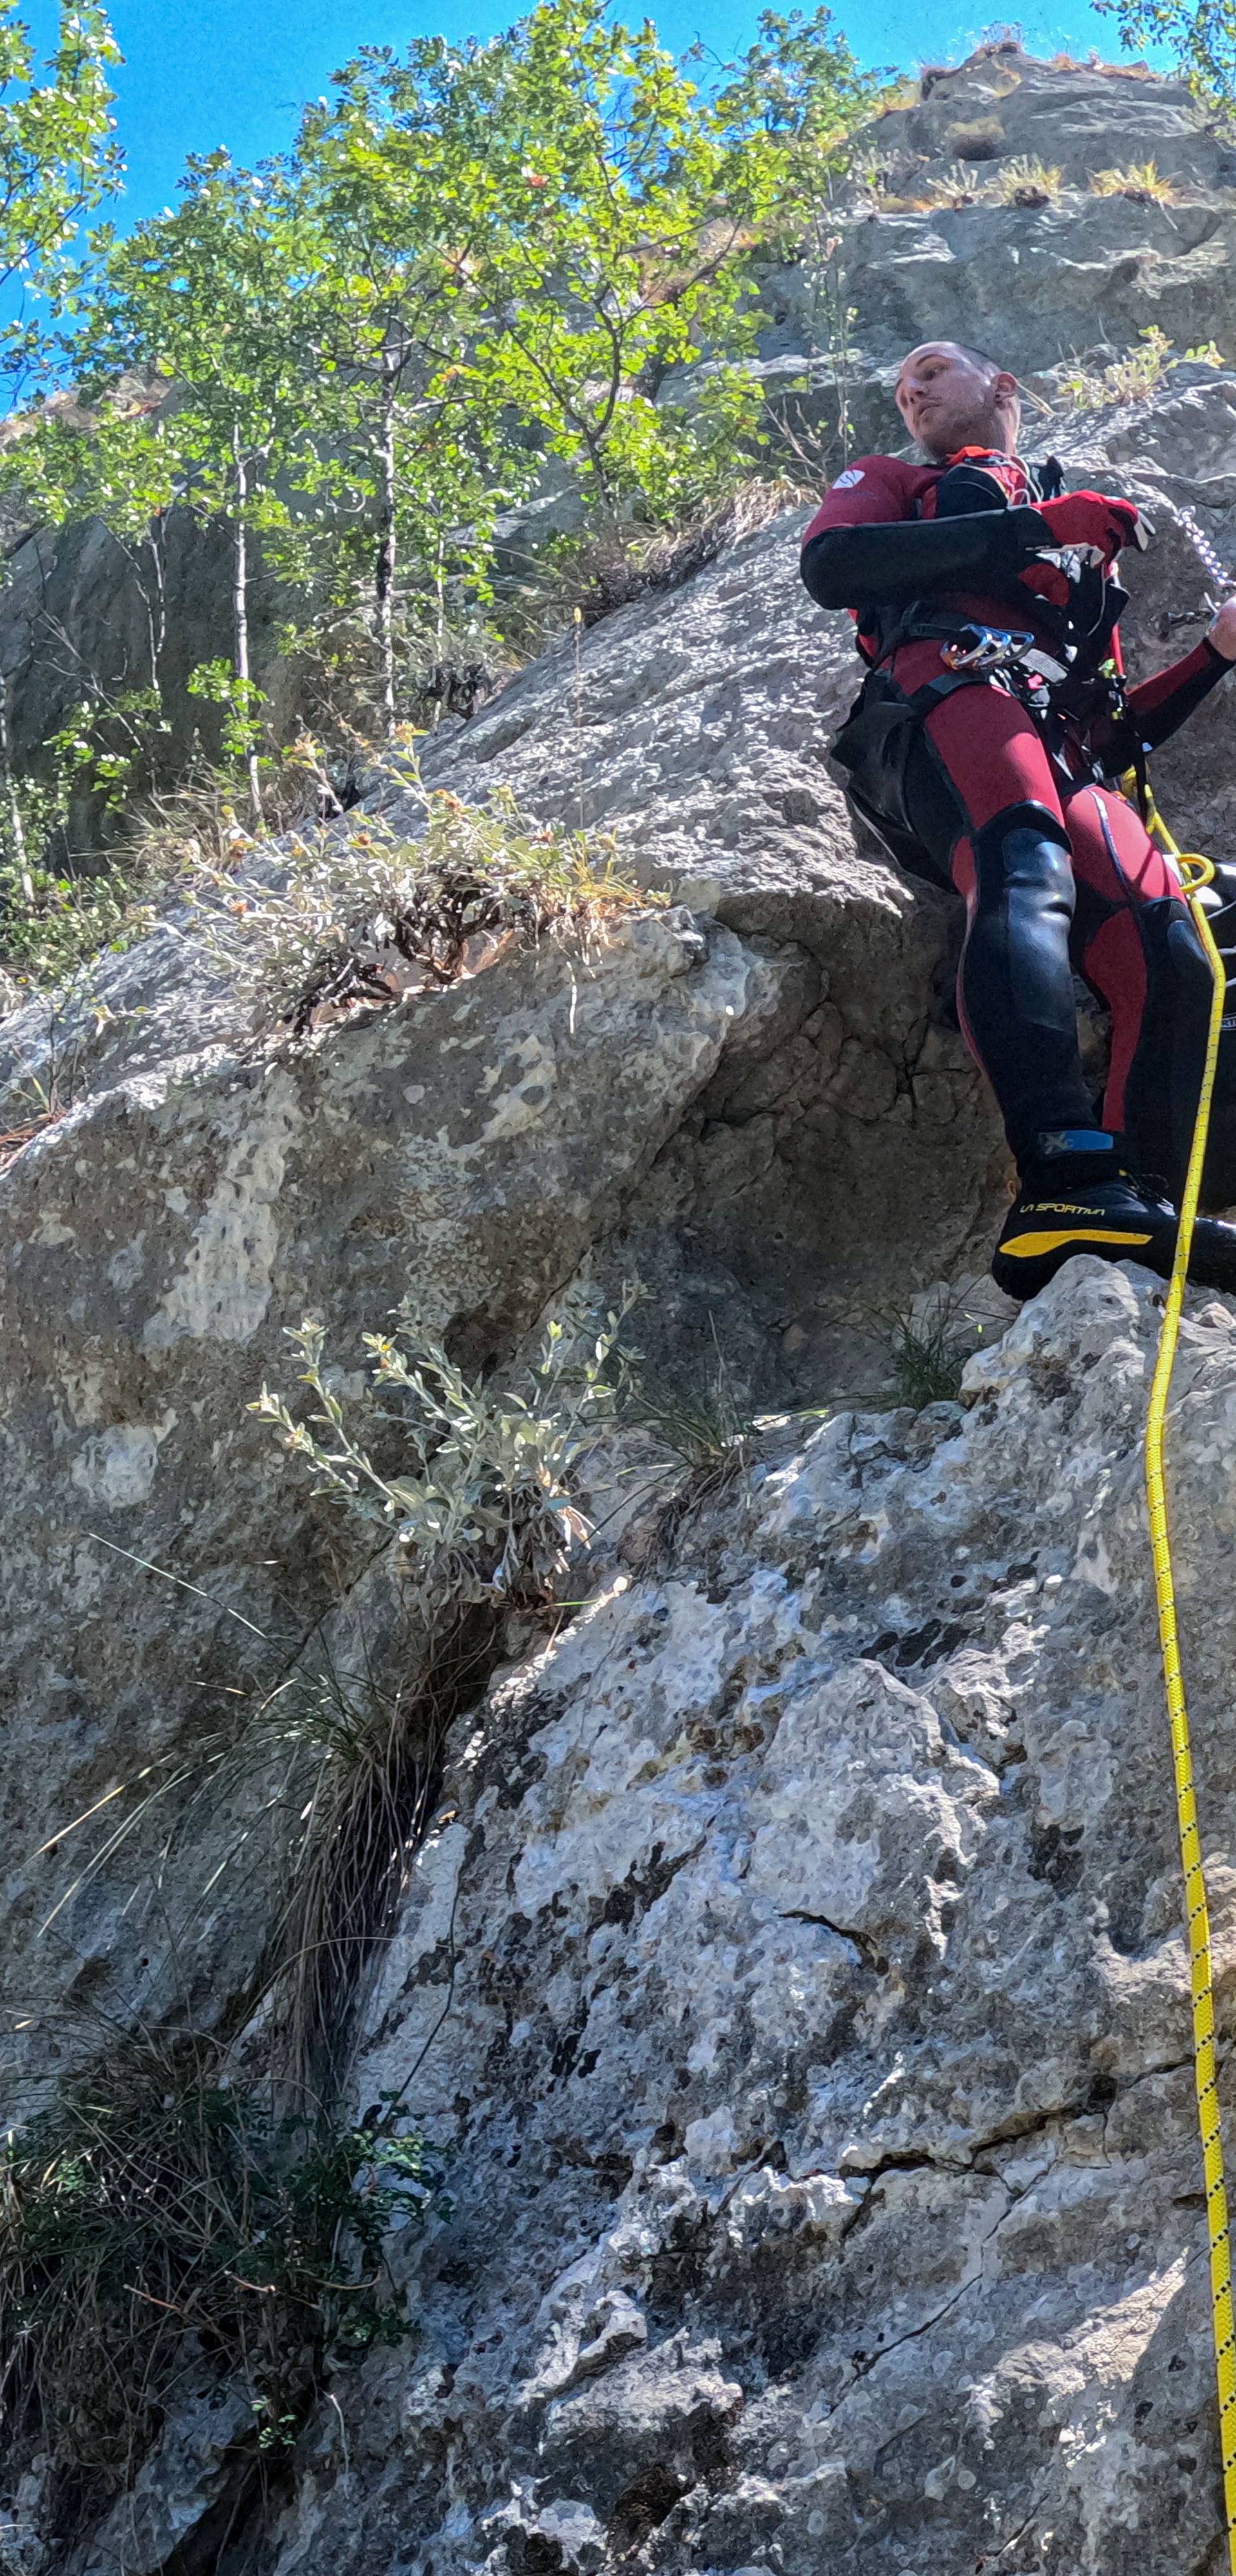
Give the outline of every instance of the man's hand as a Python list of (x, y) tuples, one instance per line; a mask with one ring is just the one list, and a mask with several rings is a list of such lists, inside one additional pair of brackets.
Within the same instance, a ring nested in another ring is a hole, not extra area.
[(1121, 549), (1133, 543), (1144, 544), (1138, 510), (1130, 500), (1112, 499), (1084, 490), (1034, 505), (1036, 515), (1050, 530), (1048, 542), (1054, 548), (1083, 547), (1094, 551), (1105, 564), (1113, 561)]
[(1207, 639), (1224, 660), (1236, 663), (1236, 594), (1221, 605), (1207, 633)]

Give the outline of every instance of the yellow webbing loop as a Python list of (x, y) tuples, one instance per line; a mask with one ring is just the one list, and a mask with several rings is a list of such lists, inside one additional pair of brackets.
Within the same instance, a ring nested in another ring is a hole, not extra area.
[(1180, 1212), (1176, 1253), (1161, 1326), (1145, 1432), (1145, 1476), (1160, 1643), (1174, 1768), (1180, 1854), (1184, 1881), (1191, 1982), (1195, 2091), (1202, 2150), (1209, 2249), (1212, 2320), (1229, 2567), (1236, 2576), (1236, 2327), (1233, 2315), (1231, 2245), (1215, 2062), (1211, 1944), (1201, 1843), (1198, 1829), (1189, 1723), (1180, 1663), (1175, 1592), (1164, 1483), (1164, 1428), (1209, 1129), (1225, 1000), (1225, 970), (1198, 894), (1214, 873), (1211, 863), (1197, 854), (1180, 853), (1149, 796), (1147, 821), (1178, 868), (1195, 925), (1210, 964), (1213, 986), (1206, 1058)]

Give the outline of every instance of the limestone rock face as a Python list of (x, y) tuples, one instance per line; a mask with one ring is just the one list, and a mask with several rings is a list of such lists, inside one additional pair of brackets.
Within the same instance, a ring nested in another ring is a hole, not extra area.
[[(446, 723), (425, 752), (426, 781), (474, 800), (510, 785), (534, 817), (586, 821), (669, 906), (628, 922), (589, 958), (512, 952), (457, 989), (357, 1014), (299, 1047), (245, 1041), (233, 996), (174, 916), (97, 976), (98, 1013), (66, 1028), (33, 1007), (0, 1024), (0, 1135), (19, 1124), (67, 1043), (74, 1070), (64, 1112), (0, 1165), (0, 1664), (6, 2124), (80, 2058), (86, 2010), (157, 2021), (170, 1999), (150, 1826), (39, 1929), (75, 1872), (74, 1849), (32, 1857), (144, 1766), (189, 1762), (230, 1689), (285, 1671), (331, 1610), (363, 1638), (372, 1545), (310, 1503), (245, 1406), (292, 1371), (283, 1330), (316, 1313), (345, 1372), (406, 1291), (473, 1369), (510, 1359), (564, 1288), (648, 1283), (638, 1335), (658, 1373), (696, 1390), (722, 1357), (738, 1389), (783, 1415), (740, 1480), (669, 1513), (639, 1444), (594, 1462), (608, 1486), (587, 1606), (460, 1723), (441, 1809), (368, 2003), (354, 2107), (401, 2087), (443, 2156), (450, 2205), (392, 2265), (408, 2292), (412, 2339), (338, 2376), (299, 2445), (280, 2526), (235, 2537), (235, 2391), (196, 2385), (126, 2501), (68, 2557), (40, 2536), (37, 2470), (0, 2515), (13, 2576), (654, 2576), (1218, 2575), (1221, 2550), (1184, 1952), (1138, 1459), (1161, 1291), (1143, 1274), (1078, 1264), (970, 1366), (963, 1405), (888, 1412), (889, 1318), (917, 1287), (982, 1271), (1007, 1177), (998, 1126), (950, 1016), (957, 907), (855, 840), (826, 747), (857, 678), (849, 620), (817, 612), (795, 577), (804, 508), (544, 657), (469, 724)], [(1037, 151), (1067, 178), (1057, 204), (854, 214), (845, 232), (862, 442), (899, 444), (890, 373), (909, 340), (943, 330), (1012, 358), (1055, 408), (1029, 450), (1060, 449), (1073, 479), (1135, 494), (1157, 529), (1124, 626), (1135, 672), (1157, 667), (1202, 631), (1211, 580), (1179, 509), (1236, 565), (1236, 318), (1229, 278), (1232, 147), (1171, 84), (1030, 64), (1000, 52), (947, 76), (874, 138), (930, 179), (988, 122), (989, 162)], [(1225, 1306), (1193, 1304), (1172, 1426), (1172, 1491), (1226, 2042), (1236, 1961), (1231, 1564), (1236, 1324)], [(1180, 842), (1232, 851), (1231, 699), (1217, 692), (1155, 771)], [(263, 1888), (229, 1882), (177, 1965), (177, 2008), (201, 2021), (234, 2008), (263, 1934)], [(1225, 364), (1173, 364), (1143, 400), (1068, 411), (1057, 370), (1075, 349), (1106, 357), (1158, 320), (1179, 348), (1214, 339)], [(808, 352), (798, 272), (768, 281), (768, 384), (809, 363), (825, 420), (837, 375)], [(1180, 204), (1088, 196), (1086, 170), (1155, 156)], [(385, 821), (414, 833), (419, 801), (386, 784)], [(175, 1890), (184, 1899), (211, 1876), (209, 1832)], [(80, 614), (99, 607), (97, 557), (83, 545)]]
[[(567, 1636), (504, 1678), (460, 1735), (442, 1812), (373, 1998), (356, 2099), (417, 2073), (418, 2104), (447, 2155), (453, 2211), (422, 2245), (408, 2287), (416, 2347), (336, 2386), (348, 2438), (324, 2415), (271, 2566), (487, 2574), (545, 2567), (890, 2576), (1005, 2564), (1080, 2576), (1196, 2576), (1217, 2566), (1214, 2411), (1170, 1767), (1147, 1571), (1139, 1444), (1163, 1293), (1144, 1273), (1077, 1262), (968, 1373), (963, 1406), (835, 1418), (689, 1525), (672, 1570), (617, 1569)], [(1172, 1438), (1173, 1508), (1224, 2021), (1236, 1972), (1234, 1618), (1224, 1571), (1236, 1527), (1228, 1462), (1236, 1432), (1236, 1319), (1213, 1302), (1187, 1323)]]
[(1030, 158), (1060, 170), (1067, 183), (1084, 190), (1095, 171), (1154, 163), (1160, 175), (1190, 190), (1230, 186), (1236, 177), (1236, 149), (1183, 83), (1148, 75), (1143, 68), (1035, 62), (1014, 42), (985, 48), (958, 68), (927, 72), (918, 103), (882, 116), (873, 132), (880, 155), (895, 151), (929, 168), (962, 163), (980, 179), (988, 165), (1010, 158)]
[[(361, 1332), (380, 1329), (411, 1286), (429, 1328), (447, 1334), (474, 1366), (513, 1345), (623, 1205), (738, 1031), (758, 1049), (760, 1025), (776, 1022), (785, 971), (716, 923), (699, 928), (681, 909), (633, 922), (587, 966), (552, 947), (504, 962), (437, 998), (366, 1016), (284, 1062), (214, 1045), (146, 1067), (96, 1062), (92, 1089), (0, 1174), (1, 1539), (6, 1617), (0, 1671), (5, 1852), (13, 1866), (144, 1767), (192, 1752), (215, 1694), (249, 1670), (274, 1675), (364, 1560), (295, 1488), (269, 1435), (245, 1412), (266, 1377), (286, 1387), (295, 1373), (284, 1330), (321, 1316), (344, 1372), (362, 1361)], [(3, 1970), (18, 2068), (44, 2075), (59, 2046), (53, 2005), (88, 1995), (124, 2012), (156, 2008), (168, 1964), (152, 1887), (132, 1904), (132, 1870), (92, 1882), (39, 1938), (52, 1890), (44, 1861), (12, 1885)], [(232, 1890), (200, 1957), (198, 2006), (218, 2007), (253, 1945), (252, 1913)]]
[(1004, 1176), (999, 1131), (952, 1019), (950, 949), (961, 928), (952, 899), (901, 877), (882, 855), (859, 851), (826, 753), (857, 681), (851, 620), (819, 612), (797, 578), (803, 512), (791, 512), (677, 592), (631, 605), (588, 634), (577, 655), (569, 639), (519, 677), (489, 710), (425, 758), (425, 779), (479, 801), (501, 780), (534, 812), (612, 830), (625, 867), (798, 961), (795, 1007), (756, 1067), (732, 1054), (682, 1126), (616, 1241), (598, 1246), (595, 1266), (609, 1283), (635, 1268), (658, 1292), (640, 1332), (660, 1364), (682, 1369), (713, 1316), (747, 1377), (768, 1400), (804, 1401), (872, 1366), (903, 1278), (906, 1210), (912, 1202), (917, 1275), (977, 1266)]

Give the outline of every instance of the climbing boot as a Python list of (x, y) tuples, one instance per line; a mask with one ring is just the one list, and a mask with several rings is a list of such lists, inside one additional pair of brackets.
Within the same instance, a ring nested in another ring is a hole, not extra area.
[[(1178, 1221), (1176, 1208), (1150, 1181), (1138, 1176), (1122, 1161), (1117, 1138), (1067, 1131), (1065, 1136), (1039, 1138), (1041, 1152), (1024, 1167), (1020, 1190), (1004, 1224), (991, 1266), (997, 1285), (1014, 1298), (1025, 1299), (1038, 1293), (1069, 1259), (1085, 1252), (1105, 1260), (1138, 1262), (1164, 1277), (1170, 1276), (1175, 1254)], [(1188, 1275), (1197, 1284), (1236, 1294), (1236, 1228), (1210, 1219), (1197, 1220)]]

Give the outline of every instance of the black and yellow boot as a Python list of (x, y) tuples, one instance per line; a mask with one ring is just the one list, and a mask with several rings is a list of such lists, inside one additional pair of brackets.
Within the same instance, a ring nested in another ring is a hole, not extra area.
[[(1023, 1168), (1020, 1190), (1005, 1222), (990, 1268), (999, 1288), (1021, 1300), (1039, 1293), (1067, 1260), (1084, 1253), (1112, 1261), (1129, 1260), (1169, 1277), (1175, 1254), (1178, 1221), (1176, 1207), (1123, 1163), (1119, 1139), (1097, 1131), (1071, 1131), (1038, 1138), (1039, 1151)], [(1236, 1228), (1210, 1219), (1198, 1219), (1188, 1273), (1197, 1284), (1236, 1294)]]

